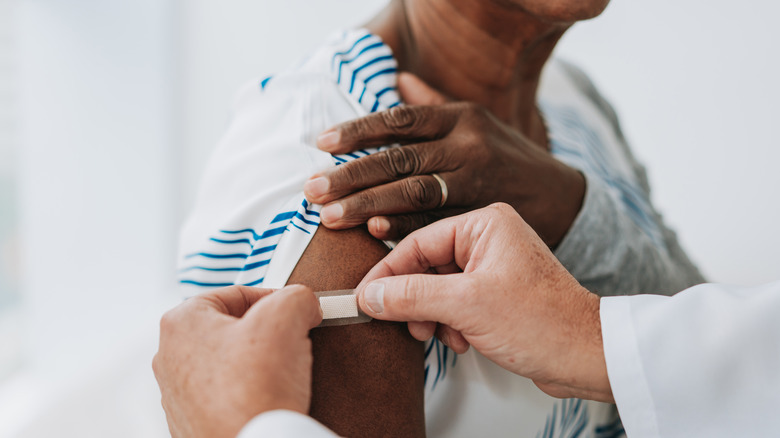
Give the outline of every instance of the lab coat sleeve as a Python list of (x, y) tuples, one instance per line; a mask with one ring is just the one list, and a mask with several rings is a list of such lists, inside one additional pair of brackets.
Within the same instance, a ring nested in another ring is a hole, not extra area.
[(296, 412), (285, 410), (274, 410), (258, 415), (253, 419), (242, 429), (237, 438), (337, 438), (337, 435), (310, 417)]
[(601, 321), (607, 370), (614, 397), (628, 438), (705, 436), (709, 437), (774, 436), (780, 431), (780, 417), (777, 413), (780, 400), (780, 281), (762, 286), (744, 288), (711, 284), (695, 286), (673, 297), (646, 295), (601, 298)]

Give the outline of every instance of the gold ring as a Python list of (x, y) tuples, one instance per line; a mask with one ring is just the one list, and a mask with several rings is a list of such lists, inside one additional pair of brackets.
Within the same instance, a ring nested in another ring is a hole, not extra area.
[(448, 198), (448, 188), (446, 182), (436, 173), (432, 173), (431, 176), (432, 176), (437, 180), (440, 185), (441, 189), (441, 200), (439, 205), (438, 208), (440, 208), (444, 206)]

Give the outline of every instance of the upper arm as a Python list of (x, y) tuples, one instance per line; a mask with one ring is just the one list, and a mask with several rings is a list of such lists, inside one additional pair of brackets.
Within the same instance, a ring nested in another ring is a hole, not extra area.
[[(333, 232), (319, 226), (319, 206), (306, 203), (301, 189), (308, 177), (317, 171), (335, 165), (336, 158), (314, 147), (314, 137), (327, 127), (358, 116), (352, 104), (328, 76), (302, 73), (279, 75), (261, 92), (259, 87), (248, 87), (238, 102), (233, 121), (209, 163), (195, 208), (185, 226), (181, 237), (180, 280), (187, 295), (230, 284), (278, 288), (286, 282), (307, 284), (316, 290), (353, 289), (372, 266), (386, 254), (387, 248), (363, 230)], [(405, 325), (375, 321), (365, 324), (312, 330), (314, 361), (312, 415), (341, 434), (352, 436), (419, 436), (424, 434), (423, 399), (424, 372), (422, 344), (411, 338)]]
[[(423, 402), (423, 345), (409, 335), (405, 324), (374, 320), (370, 323), (313, 329), (311, 333), (314, 357), (311, 415), (342, 436), (425, 436)], [(368, 271), (388, 252), (387, 248), (361, 228), (336, 232), (320, 226), (289, 279), (288, 284), (299, 283), (312, 287), (316, 291), (354, 288)]]

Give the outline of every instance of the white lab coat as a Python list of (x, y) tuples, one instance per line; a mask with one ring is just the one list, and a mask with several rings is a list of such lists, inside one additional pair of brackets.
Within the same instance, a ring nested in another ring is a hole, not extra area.
[[(603, 340), (609, 378), (626, 433), (629, 438), (658, 437), (757, 437), (780, 436), (780, 281), (757, 287), (738, 287), (710, 284), (695, 286), (672, 297), (643, 295), (601, 298), (601, 316)], [(336, 437), (332, 432), (307, 416), (288, 411), (272, 411), (258, 416), (245, 427), (238, 438), (272, 437)]]
[(709, 284), (695, 286), (672, 297), (645, 295), (605, 298), (601, 302), (602, 331), (609, 380), (628, 438), (655, 437), (757, 437), (780, 436), (780, 281), (757, 287), (739, 287)]

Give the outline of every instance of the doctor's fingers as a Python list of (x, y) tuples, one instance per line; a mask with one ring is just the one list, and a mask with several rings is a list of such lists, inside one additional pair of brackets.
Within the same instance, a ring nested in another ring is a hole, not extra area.
[(396, 143), (404, 144), (415, 143), (443, 138), (451, 132), (457, 124), (461, 113), (468, 104), (458, 102), (437, 106), (397, 106), (388, 110), (374, 113), (358, 119), (348, 121), (324, 131), (317, 139), (318, 149), (335, 154), (348, 153), (368, 147), (374, 147)]
[(438, 324), (436, 331), (436, 337), (445, 345), (450, 348), (458, 354), (464, 354), (469, 349), (470, 345), (461, 332), (445, 324)]
[(500, 259), (506, 256), (507, 249), (516, 244), (512, 229), (523, 222), (515, 210), (506, 204), (497, 203), (481, 209), (454, 217), (447, 218), (415, 231), (405, 238), (364, 277), (357, 289), (361, 290), (368, 283), (381, 278), (399, 275), (427, 273), (432, 268), (443, 268), (442, 273), (452, 273), (459, 269), (465, 269), (475, 249), (479, 249), (481, 257), (472, 263), (471, 269), (476, 270), (486, 259)]
[(301, 285), (290, 285), (276, 291), (250, 308), (243, 319), (246, 323), (256, 327), (269, 327), (276, 332), (284, 335), (288, 333), (294, 334), (299, 333), (307, 334), (309, 330), (322, 322), (322, 312), (318, 301), (311, 288)]
[(469, 277), (465, 274), (434, 275), (428, 274), (417, 274), (384, 278), (368, 284), (358, 292), (358, 303), (365, 313), (377, 319), (393, 321), (432, 321), (448, 325), (457, 330), (463, 318), (463, 310), (469, 308), (475, 294), (471, 290)]
[(420, 341), (426, 341), (430, 339), (435, 335), (442, 343), (451, 348), (458, 354), (462, 354), (466, 352), (470, 346), (469, 342), (465, 338), (461, 333), (445, 324), (441, 324), (431, 321), (411, 321), (407, 323), (410, 334), (416, 339)]
[(242, 317), (249, 308), (255, 303), (273, 292), (272, 289), (257, 288), (240, 285), (235, 285), (198, 295), (186, 301), (182, 304), (190, 303), (194, 307), (201, 307), (207, 309), (214, 309), (224, 314), (238, 318)]
[(272, 293), (271, 289), (254, 288), (245, 286), (230, 286), (212, 292), (201, 294), (186, 300), (163, 315), (160, 321), (160, 331), (161, 341), (169, 339), (210, 330), (212, 326), (234, 322), (237, 318), (241, 318), (250, 307), (259, 300)]
[(315, 174), (304, 184), (304, 192), (308, 200), (317, 203), (326, 203), (363, 189), (414, 176), (453, 171), (460, 166), (459, 157), (463, 155), (455, 153), (455, 148), (449, 147), (442, 141), (433, 141), (392, 148), (357, 159)]
[(371, 269), (356, 288), (359, 293), (368, 283), (381, 278), (400, 275), (429, 273), (434, 272), (432, 268), (446, 267), (446, 273), (455, 273), (459, 267), (456, 262), (455, 253), (455, 240), (458, 230), (462, 228), (469, 215), (463, 215), (439, 221), (413, 233), (397, 244), (395, 248)]

